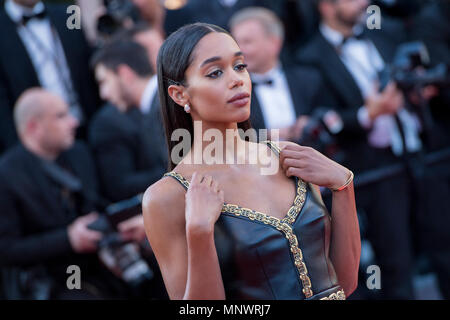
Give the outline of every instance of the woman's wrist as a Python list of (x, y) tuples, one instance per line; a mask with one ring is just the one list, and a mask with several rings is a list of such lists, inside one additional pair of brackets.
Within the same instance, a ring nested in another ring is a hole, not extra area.
[(207, 237), (213, 234), (214, 230), (214, 226), (204, 222), (202, 222), (196, 223), (192, 222), (186, 224), (186, 233), (187, 237), (197, 238), (202, 237)]
[(337, 192), (341, 191), (345, 189), (352, 183), (354, 176), (353, 172), (351, 170), (345, 169), (345, 172), (339, 180), (329, 188), (334, 192)]

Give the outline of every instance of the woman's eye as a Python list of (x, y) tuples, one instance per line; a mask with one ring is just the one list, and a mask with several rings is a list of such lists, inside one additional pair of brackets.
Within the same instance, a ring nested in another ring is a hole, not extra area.
[(246, 69), (247, 68), (247, 64), (239, 64), (235, 66), (235, 69), (239, 71), (242, 71)]
[(220, 70), (216, 70), (212, 72), (207, 75), (207, 77), (213, 78), (214, 79), (219, 77), (223, 72)]

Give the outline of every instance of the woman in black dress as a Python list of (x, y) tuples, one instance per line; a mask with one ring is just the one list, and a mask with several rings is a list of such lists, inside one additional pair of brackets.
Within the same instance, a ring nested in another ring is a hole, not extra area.
[[(242, 138), (242, 131), (249, 128), (251, 84), (242, 53), (234, 40), (225, 30), (213, 25), (197, 23), (183, 27), (168, 37), (158, 54), (158, 76), (160, 100), (166, 132), (171, 170), (160, 180), (148, 188), (143, 199), (143, 210), (146, 232), (160, 267), (169, 296), (173, 299), (344, 299), (356, 289), (360, 252), (360, 237), (355, 205), (351, 171), (329, 159), (313, 149), (288, 142), (267, 141), (258, 143)], [(333, 190), (333, 203), (330, 217), (321, 199), (319, 185)], [(187, 145), (189, 149), (178, 161), (180, 142), (175, 140), (184, 133), (192, 139)], [(214, 152), (211, 151), (210, 135), (214, 136)], [(213, 155), (216, 162), (210, 161), (206, 155)], [(274, 170), (266, 171), (267, 165)]]

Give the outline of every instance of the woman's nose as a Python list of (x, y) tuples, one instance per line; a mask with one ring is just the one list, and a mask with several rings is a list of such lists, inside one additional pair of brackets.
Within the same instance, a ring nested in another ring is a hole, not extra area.
[(230, 89), (236, 87), (242, 86), (244, 83), (243, 78), (236, 74), (234, 74), (230, 82)]

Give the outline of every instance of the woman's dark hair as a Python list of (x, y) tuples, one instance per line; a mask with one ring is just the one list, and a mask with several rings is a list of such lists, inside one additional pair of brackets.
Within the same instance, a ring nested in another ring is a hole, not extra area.
[[(174, 84), (185, 85), (185, 72), (193, 60), (192, 53), (199, 41), (206, 35), (212, 32), (226, 33), (231, 36), (227, 31), (215, 25), (203, 23), (194, 23), (182, 27), (173, 33), (165, 40), (158, 53), (157, 62), (158, 90), (165, 131), (166, 139), (168, 149), (169, 169), (170, 172), (176, 165), (171, 158), (171, 151), (178, 141), (171, 141), (172, 132), (177, 129), (187, 129), (193, 138), (194, 137), (193, 122), (190, 114), (185, 112), (183, 108), (172, 100), (168, 93), (168, 87)], [(251, 128), (249, 120), (237, 124), (239, 128), (245, 130)]]

